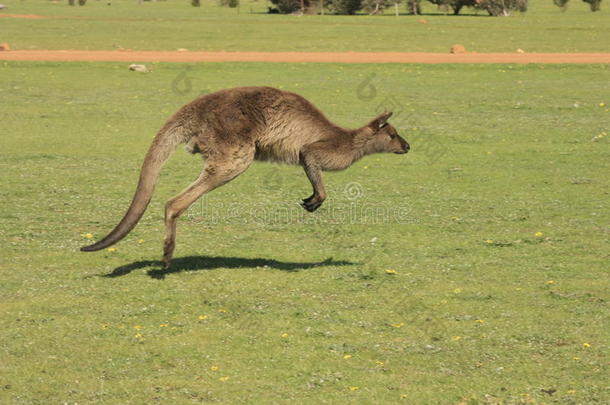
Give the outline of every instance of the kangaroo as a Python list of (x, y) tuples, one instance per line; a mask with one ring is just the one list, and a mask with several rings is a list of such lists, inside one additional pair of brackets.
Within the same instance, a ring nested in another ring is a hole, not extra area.
[(202, 171), (197, 179), (179, 194), (165, 204), (165, 235), (163, 261), (166, 268), (170, 266), (175, 246), (177, 219), (187, 208), (205, 193), (225, 184), (244, 172), (255, 161), (274, 161), (302, 166), (313, 187), (313, 194), (303, 200), (302, 206), (309, 212), (316, 211), (327, 197), (320, 172), (344, 170), (363, 156), (380, 152), (403, 154), (409, 152), (409, 145), (388, 122), (391, 112), (381, 114), (359, 129), (345, 129), (330, 122), (319, 109), (300, 95), (269, 87), (242, 87), (223, 90), (200, 97), (178, 110), (157, 133), (145, 157), (137, 187), (130, 206), (119, 224), (102, 240), (80, 249), (86, 252), (101, 250), (120, 241), (136, 226), (150, 202), (161, 168), (178, 145), (185, 144), (189, 152), (202, 155), (204, 162)]

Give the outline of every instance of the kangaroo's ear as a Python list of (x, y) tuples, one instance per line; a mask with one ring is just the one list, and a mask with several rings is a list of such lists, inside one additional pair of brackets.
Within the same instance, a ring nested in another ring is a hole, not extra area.
[(386, 125), (388, 120), (392, 115), (394, 113), (390, 112), (384, 112), (370, 122), (369, 126), (375, 131), (376, 131)]

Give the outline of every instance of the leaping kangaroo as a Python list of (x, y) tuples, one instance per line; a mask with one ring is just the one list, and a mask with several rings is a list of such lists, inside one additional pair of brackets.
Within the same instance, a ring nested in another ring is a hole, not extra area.
[(361, 128), (345, 129), (330, 122), (319, 109), (300, 95), (269, 87), (242, 87), (223, 90), (200, 97), (178, 110), (157, 133), (145, 157), (135, 194), (128, 210), (117, 226), (104, 239), (80, 249), (87, 252), (100, 250), (119, 242), (136, 226), (150, 202), (161, 168), (178, 145), (185, 143), (189, 152), (201, 154), (204, 159), (203, 169), (198, 178), (182, 192), (168, 201), (165, 206), (165, 233), (163, 264), (169, 268), (175, 246), (176, 224), (178, 217), (202, 195), (232, 180), (245, 171), (253, 161), (276, 161), (302, 166), (313, 187), (313, 195), (303, 200), (302, 206), (311, 213), (318, 209), (327, 197), (320, 172), (343, 170), (365, 155), (382, 152), (403, 154), (409, 152), (410, 146), (387, 121), (393, 113), (383, 113)]

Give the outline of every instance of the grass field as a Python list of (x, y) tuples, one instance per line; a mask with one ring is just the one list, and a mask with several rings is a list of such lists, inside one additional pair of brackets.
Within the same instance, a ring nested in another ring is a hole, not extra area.
[[(401, 16), (397, 18), (390, 13), (383, 16), (316, 16), (268, 15), (263, 13), (271, 3), (244, 1), (239, 10), (217, 6), (216, 0), (204, 0), (201, 8), (194, 8), (185, 1), (147, 2), (138, 7), (136, 0), (113, 1), (109, 7), (106, 1), (89, 1), (85, 7), (69, 7), (66, 2), (56, 3), (45, 1), (21, 1), (7, 0), (8, 9), (0, 13), (31, 14), (57, 17), (52, 19), (26, 19), (0, 18), (0, 41), (6, 41), (15, 49), (104, 49), (173, 50), (180, 48), (192, 50), (257, 51), (341, 51), (448, 52), (453, 44), (464, 44), (469, 51), (484, 52), (514, 52), (519, 48), (529, 52), (610, 52), (610, 28), (608, 11), (605, 2), (600, 12), (590, 12), (587, 4), (577, 0), (572, 0), (568, 10), (564, 13), (549, 0), (532, 0), (527, 13), (506, 18), (492, 18), (483, 13), (478, 15), (444, 16), (430, 3), (424, 2), (424, 16)], [(429, 23), (421, 24), (420, 19), (424, 19)]]
[[(608, 272), (610, 68), (603, 66), (238, 64), (157, 64), (151, 74), (128, 72), (123, 64), (103, 63), (1, 63), (0, 103), (3, 115), (0, 149), (1, 180), (0, 403), (399, 403), (519, 403), (608, 404), (609, 281)], [(243, 84), (273, 85), (306, 95), (340, 125), (361, 126), (384, 106), (393, 105), (394, 123), (413, 146), (410, 155), (371, 155), (346, 171), (325, 175), (330, 199), (313, 215), (296, 206), (311, 191), (300, 168), (259, 163), (233, 182), (204, 198), (180, 222), (174, 267), (163, 271), (156, 262), (161, 253), (163, 202), (195, 178), (201, 166), (199, 159), (179, 151), (164, 169), (154, 200), (139, 226), (115, 250), (86, 255), (77, 249), (111, 230), (128, 206), (143, 156), (153, 134), (173, 111), (200, 93)]]

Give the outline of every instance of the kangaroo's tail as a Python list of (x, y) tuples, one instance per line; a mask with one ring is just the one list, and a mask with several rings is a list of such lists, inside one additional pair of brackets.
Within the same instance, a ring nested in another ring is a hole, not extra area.
[(141, 171), (137, 188), (129, 208), (123, 218), (115, 228), (105, 237), (101, 240), (91, 245), (82, 247), (80, 250), (85, 252), (101, 250), (116, 243), (125, 237), (136, 225), (144, 213), (151, 199), (161, 168), (178, 146), (186, 141), (186, 136), (184, 128), (170, 121), (158, 132), (151, 145), (146, 155)]

